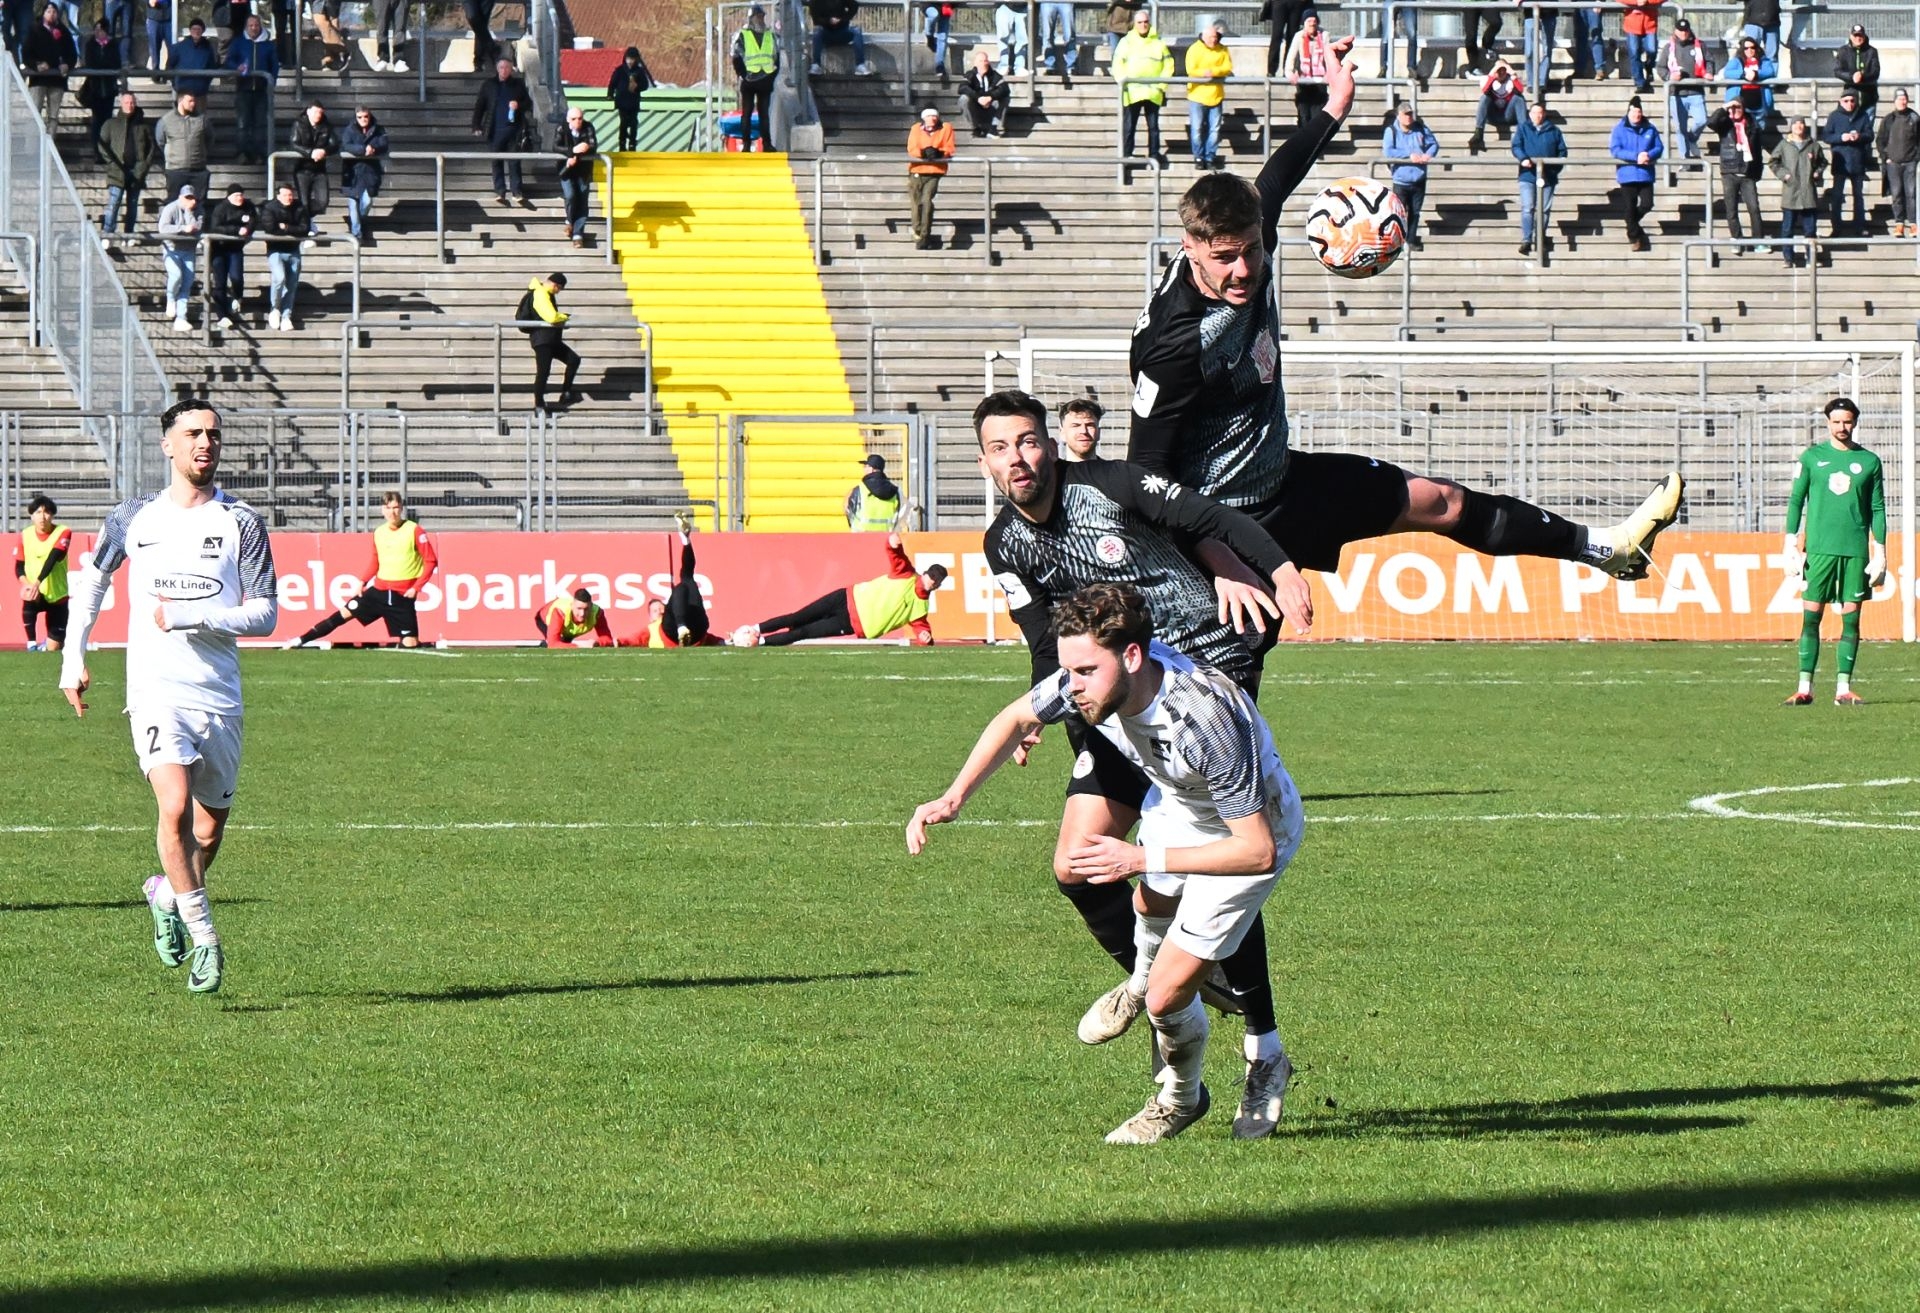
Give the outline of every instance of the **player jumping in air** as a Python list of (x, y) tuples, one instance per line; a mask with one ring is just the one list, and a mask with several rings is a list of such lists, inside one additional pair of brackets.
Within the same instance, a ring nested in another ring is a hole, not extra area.
[(30, 651), (37, 643), (36, 617), (45, 614), (45, 651), (60, 651), (66, 638), (69, 617), (68, 556), (72, 531), (56, 522), (57, 505), (45, 495), (37, 495), (28, 503), (29, 525), (21, 531), (14, 545), (14, 571), (20, 585), (23, 624)]
[(220, 417), (205, 399), (173, 404), (162, 416), (162, 448), (173, 467), (167, 490), (121, 503), (109, 514), (93, 550), (90, 566), (76, 578), (70, 642), (63, 654), (60, 687), (78, 716), (88, 710), (87, 640), (117, 569), (128, 567), (122, 598), (127, 613), (126, 704), (138, 765), (154, 791), (159, 815), (157, 847), (164, 874), (146, 882), (157, 953), (169, 968), (190, 960), (187, 988), (196, 993), (212, 993), (221, 987), (225, 957), (209, 908), (206, 877), (221, 844), (237, 784), (242, 745), (242, 701), (236, 638), (268, 636), (277, 620), (277, 586), (267, 527), (259, 513), (213, 485), (221, 452)]
[(1849, 686), (1860, 641), (1860, 606), (1886, 578), (1885, 546), (1887, 535), (1882, 464), (1878, 457), (1853, 441), (1860, 410), (1849, 398), (1835, 398), (1824, 407), (1830, 439), (1801, 453), (1788, 503), (1785, 547), (1790, 573), (1802, 573), (1805, 579), (1797, 691), (1785, 701), (1788, 706), (1810, 706), (1825, 605), (1837, 604), (1842, 620), (1835, 705), (1858, 706), (1864, 702)]
[(1282, 204), (1307, 174), (1351, 108), (1355, 83), (1344, 58), (1352, 38), (1336, 43), (1327, 78), (1328, 102), (1272, 154), (1254, 184), (1228, 172), (1197, 179), (1181, 199), (1182, 245), (1136, 325), (1130, 349), (1133, 416), (1128, 460), (1259, 518), (1301, 569), (1334, 570), (1343, 544), (1392, 532), (1431, 531), (1487, 555), (1529, 555), (1580, 561), (1621, 579), (1644, 578), (1654, 538), (1677, 516), (1684, 485), (1679, 473), (1669, 474), (1631, 517), (1609, 528), (1590, 529), (1512, 497), (1483, 493), (1444, 478), (1421, 476), (1363, 455), (1292, 450), (1281, 373), (1281, 330), (1272, 262)]
[(426, 532), (405, 513), (404, 497), (398, 490), (389, 490), (383, 497), (384, 524), (373, 530), (373, 548), (360, 593), (286, 645), (290, 649), (320, 642), (337, 629), (353, 620), (368, 626), (383, 618), (389, 636), (407, 648), (419, 647), (419, 626), (416, 605), (419, 593), (438, 568), (437, 554)]
[(906, 831), (909, 853), (923, 850), (928, 826), (955, 820), (965, 802), (1043, 724), (1065, 721), (1089, 726), (1151, 779), (1156, 791), (1141, 818), (1139, 845), (1103, 835), (1073, 852), (1072, 864), (1090, 881), (1120, 886), (1137, 875), (1138, 956), (1133, 975), (1165, 1064), (1161, 1088), (1142, 1110), (1106, 1136), (1110, 1144), (1145, 1144), (1172, 1138), (1206, 1113), (1211, 1100), (1201, 1079), (1209, 1025), (1197, 994), (1203, 977), (1243, 941), (1301, 841), (1304, 825), (1300, 797), (1250, 696), (1225, 676), (1156, 641), (1146, 599), (1125, 585), (1097, 584), (1075, 593), (1052, 613), (1061, 667), (1003, 710), (989, 725), (953, 783), (941, 797), (918, 807)]

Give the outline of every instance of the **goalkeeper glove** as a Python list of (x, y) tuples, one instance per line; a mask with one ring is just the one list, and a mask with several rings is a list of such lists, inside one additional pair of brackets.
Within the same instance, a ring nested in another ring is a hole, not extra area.
[(1877, 543), (1872, 546), (1866, 568), (1867, 580), (1871, 588), (1877, 588), (1885, 583), (1887, 574), (1884, 549)]
[(1804, 570), (1804, 558), (1801, 552), (1795, 534), (1786, 534), (1783, 540), (1783, 551), (1785, 558), (1785, 572), (1788, 578), (1802, 577)]

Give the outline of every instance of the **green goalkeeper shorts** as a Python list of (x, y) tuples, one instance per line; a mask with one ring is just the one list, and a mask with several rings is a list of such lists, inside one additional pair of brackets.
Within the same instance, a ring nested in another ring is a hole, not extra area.
[(1871, 594), (1866, 575), (1866, 559), (1862, 557), (1809, 554), (1806, 560), (1806, 579), (1803, 601), (1821, 603), (1864, 602)]

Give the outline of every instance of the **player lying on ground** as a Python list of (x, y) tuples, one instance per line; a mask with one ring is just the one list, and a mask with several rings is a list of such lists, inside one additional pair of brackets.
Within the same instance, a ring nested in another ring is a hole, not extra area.
[(562, 648), (580, 646), (579, 640), (591, 636), (591, 642), (584, 645), (594, 647), (612, 647), (616, 645), (604, 610), (593, 601), (591, 591), (581, 586), (570, 596), (555, 599), (533, 616), (533, 624), (545, 648)]
[[(1281, 205), (1308, 173), (1352, 107), (1353, 71), (1343, 57), (1330, 61), (1327, 104), (1273, 153), (1254, 183), (1224, 171), (1198, 179), (1181, 199), (1182, 245), (1136, 325), (1129, 353), (1133, 392), (1129, 460), (1258, 518), (1302, 570), (1336, 570), (1343, 544), (1392, 532), (1431, 531), (1487, 555), (1530, 555), (1579, 561), (1626, 580), (1644, 577), (1654, 538), (1676, 517), (1684, 485), (1679, 473), (1669, 474), (1630, 518), (1609, 528), (1591, 529), (1512, 497), (1478, 492), (1446, 478), (1422, 476), (1359, 454), (1291, 451), (1281, 364), (1281, 325), (1272, 281)], [(1333, 47), (1344, 57), (1350, 36)]]
[[(973, 412), (982, 471), (1006, 502), (984, 536), (984, 553), (1031, 651), (1031, 682), (1038, 685), (1059, 670), (1050, 610), (1078, 590), (1094, 583), (1124, 583), (1141, 590), (1162, 642), (1220, 671), (1252, 693), (1257, 687), (1260, 660), (1233, 626), (1264, 627), (1263, 614), (1287, 610), (1289, 620), (1303, 631), (1311, 618), (1305, 581), (1273, 540), (1253, 520), (1125, 462), (1064, 463), (1048, 430), (1045, 405), (1021, 391), (1009, 390), (985, 398)], [(1095, 939), (1131, 977), (1138, 969), (1133, 910), (1124, 887), (1087, 881), (1070, 854), (1101, 837), (1124, 838), (1139, 820), (1150, 786), (1147, 776), (1105, 738), (1071, 719), (1066, 727), (1075, 755), (1053, 861), (1057, 885), (1079, 913)], [(1222, 964), (1227, 996), (1209, 994), (1208, 1002), (1245, 1015), (1247, 1074), (1235, 1130), (1248, 1138), (1271, 1132), (1284, 1092), (1287, 1072), (1278, 1038), (1263, 922), (1259, 918)], [(1140, 997), (1123, 982), (1094, 1004), (1079, 1024), (1080, 1039), (1101, 1044), (1125, 1032), (1140, 1010)], [(1217, 574), (1231, 567), (1267, 584), (1283, 601), (1277, 604), (1256, 586), (1210, 577), (1182, 549), (1197, 540)]]
[(89, 565), (75, 582), (70, 644), (63, 654), (60, 687), (78, 716), (88, 709), (87, 641), (115, 572), (126, 564), (126, 705), (139, 767), (155, 794), (158, 812), (158, 851), (164, 874), (146, 882), (156, 950), (165, 966), (176, 967), (191, 954), (188, 990), (207, 994), (221, 987), (225, 956), (210, 911), (205, 879), (222, 842), (237, 783), (242, 744), (242, 703), (236, 637), (270, 635), (277, 620), (277, 586), (266, 523), (254, 509), (213, 486), (222, 447), (219, 416), (205, 400), (188, 400), (172, 405), (162, 416), (162, 447), (173, 469), (167, 490), (121, 503), (107, 516)]
[[(947, 792), (917, 809), (906, 830), (909, 853), (923, 851), (929, 826), (955, 820), (966, 802), (1042, 724), (1076, 720), (1092, 728), (1147, 774), (1156, 789), (1141, 819), (1140, 845), (1105, 836), (1090, 837), (1068, 855), (1073, 866), (1089, 881), (1118, 884), (1140, 876), (1135, 902), (1138, 960), (1128, 988), (1142, 1000), (1164, 1061), (1161, 1091), (1107, 1137), (1109, 1143), (1150, 1143), (1173, 1137), (1206, 1113), (1211, 1099), (1202, 1080), (1209, 1019), (1197, 996), (1202, 979), (1244, 939), (1302, 839), (1304, 824), (1300, 799), (1253, 700), (1224, 675), (1156, 642), (1145, 598), (1126, 585), (1100, 584), (1082, 589), (1055, 609), (1053, 623), (1062, 668), (1004, 709), (989, 725)], [(1287, 1075), (1291, 1066), (1282, 1051), (1278, 1063)]]
[(695, 556), (691, 541), (693, 525), (690, 515), (683, 511), (674, 513), (680, 544), (680, 558), (673, 587), (665, 601), (655, 600), (648, 603), (646, 628), (629, 638), (621, 640), (621, 646), (668, 648), (696, 646), (723, 646), (725, 641), (710, 632), (710, 623), (695, 575)]
[(420, 590), (437, 570), (437, 554), (426, 532), (406, 515), (402, 493), (392, 489), (383, 496), (384, 524), (373, 530), (373, 550), (360, 592), (334, 614), (327, 616), (285, 645), (290, 648), (319, 643), (347, 622), (356, 621), (367, 626), (383, 619), (389, 636), (407, 649), (419, 646), (419, 626), (416, 605)]
[(1860, 640), (1860, 606), (1886, 578), (1885, 546), (1887, 533), (1882, 465), (1878, 457), (1853, 441), (1859, 417), (1858, 405), (1849, 398), (1835, 398), (1824, 407), (1830, 441), (1802, 452), (1788, 502), (1785, 548), (1792, 573), (1802, 573), (1805, 580), (1797, 691), (1785, 701), (1788, 706), (1810, 705), (1825, 605), (1836, 603), (1842, 618), (1835, 705), (1858, 706), (1864, 702), (1850, 687)]
[(911, 628), (913, 644), (926, 645), (934, 641), (929, 619), (929, 598), (949, 577), (947, 567), (936, 563), (923, 572), (917, 572), (903, 548), (903, 540), (897, 529), (887, 535), (888, 574), (827, 593), (798, 610), (743, 627), (735, 638), (744, 645), (788, 645), (799, 641), (850, 636), (875, 639), (903, 626)]

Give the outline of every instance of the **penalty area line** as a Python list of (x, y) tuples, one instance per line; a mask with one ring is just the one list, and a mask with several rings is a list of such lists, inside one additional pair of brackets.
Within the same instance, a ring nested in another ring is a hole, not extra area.
[(1804, 794), (1910, 786), (1920, 782), (1916, 777), (1891, 777), (1852, 782), (1830, 782), (1769, 786), (1698, 796), (1687, 804), (1694, 812), (1714, 818), (1764, 821), (1830, 828), (1905, 831), (1920, 831), (1920, 825), (1901, 821), (1873, 820), (1799, 813), (1753, 811), (1734, 804), (1741, 800), (1792, 794)]

